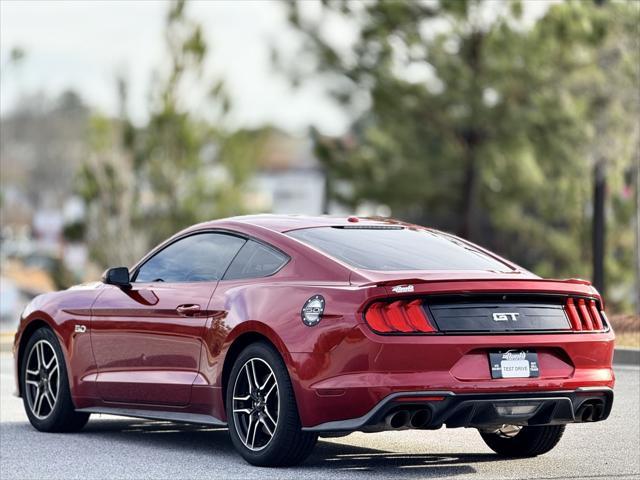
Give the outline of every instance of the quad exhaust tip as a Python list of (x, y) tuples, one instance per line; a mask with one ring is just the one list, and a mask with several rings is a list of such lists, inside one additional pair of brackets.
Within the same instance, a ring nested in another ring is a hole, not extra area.
[(582, 422), (592, 422), (601, 420), (604, 414), (604, 404), (600, 401), (587, 401), (579, 408), (576, 415), (576, 419)]
[(399, 429), (405, 427), (409, 424), (410, 419), (410, 415), (409, 411), (405, 410), (401, 410), (388, 414), (385, 421), (388, 426), (393, 429)]
[(411, 415), (410, 426), (413, 428), (420, 429), (424, 428), (428, 426), (431, 420), (432, 415), (430, 409), (421, 409), (416, 411)]
[(581, 418), (583, 422), (588, 422), (593, 421), (593, 416), (594, 410), (593, 406), (589, 405), (586, 405), (582, 412)]
[(386, 425), (392, 429), (410, 428), (417, 429), (422, 429), (427, 427), (431, 421), (432, 417), (431, 409), (418, 409), (413, 411), (405, 410), (398, 410), (387, 415), (385, 421)]

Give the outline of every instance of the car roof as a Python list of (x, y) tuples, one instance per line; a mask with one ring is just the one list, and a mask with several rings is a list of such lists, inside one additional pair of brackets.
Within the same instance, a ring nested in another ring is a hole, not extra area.
[[(166, 242), (186, 234), (208, 229), (217, 229), (232, 230), (255, 236), (277, 247), (281, 247), (280, 243), (284, 233), (295, 230), (310, 228), (339, 226), (364, 227), (394, 227), (403, 227), (430, 231), (438, 235), (451, 236), (445, 232), (401, 221), (396, 219), (381, 217), (336, 216), (324, 215), (320, 216), (272, 214), (257, 214), (224, 218), (205, 222), (191, 226), (180, 232)], [(459, 239), (501, 262), (514, 271), (504, 274), (490, 273), (492, 279), (497, 275), (506, 275), (512, 277), (513, 273), (525, 274), (533, 278), (539, 278), (509, 261), (482, 247), (471, 243), (463, 239)], [(365, 271), (339, 261), (324, 252), (315, 249), (296, 241), (296, 245), (302, 246), (307, 253), (311, 252), (330, 259), (349, 270), (361, 272)], [(368, 278), (373, 275), (381, 278), (395, 275), (399, 272), (368, 271)], [(461, 272), (448, 272), (446, 278), (460, 276)], [(429, 277), (433, 277), (434, 273), (430, 270)], [(405, 270), (402, 274), (406, 277)]]
[(281, 233), (293, 230), (300, 229), (317, 227), (342, 226), (354, 226), (358, 225), (367, 226), (414, 226), (394, 219), (378, 217), (334, 216), (326, 215), (318, 216), (296, 215), (263, 214), (232, 217), (203, 223), (198, 225), (200, 228), (205, 227), (214, 228), (222, 223), (236, 223), (254, 225), (269, 229)]

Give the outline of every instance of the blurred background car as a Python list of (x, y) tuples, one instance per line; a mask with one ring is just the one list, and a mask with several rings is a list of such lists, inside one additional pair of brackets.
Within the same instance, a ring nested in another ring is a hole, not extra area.
[(590, 278), (608, 301), (608, 311), (621, 344), (640, 345), (639, 173), (640, 169), (640, 1), (523, 1), (429, 0), (410, 2), (371, 1), (123, 2), (6, 2), (0, 3), (0, 64), (2, 69), (0, 113), (1, 315), (0, 331), (13, 331), (24, 303), (37, 293), (95, 279), (107, 265), (131, 265), (163, 238), (195, 222), (245, 213), (351, 214), (400, 218), (455, 233), (495, 251), (542, 276)]

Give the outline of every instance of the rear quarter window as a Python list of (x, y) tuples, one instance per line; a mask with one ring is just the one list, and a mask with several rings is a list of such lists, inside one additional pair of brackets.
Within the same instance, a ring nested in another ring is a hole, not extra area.
[(224, 276), (223, 280), (245, 279), (250, 278), (257, 278), (269, 276), (275, 273), (288, 261), (288, 257), (273, 248), (261, 243), (252, 240), (248, 240), (235, 257)]
[(510, 266), (454, 236), (430, 230), (398, 227), (317, 227), (286, 232), (288, 235), (356, 268), (384, 271), (413, 270), (473, 270), (514, 271)]

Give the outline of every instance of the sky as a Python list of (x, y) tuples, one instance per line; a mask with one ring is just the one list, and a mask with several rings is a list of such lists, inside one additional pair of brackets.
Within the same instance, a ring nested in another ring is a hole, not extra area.
[[(130, 91), (129, 112), (136, 123), (144, 123), (149, 103), (149, 89), (153, 72), (163, 65), (164, 47), (162, 35), (168, 3), (162, 0), (94, 1), (29, 1), (1, 0), (0, 5), (0, 115), (13, 109), (23, 96), (39, 92), (54, 96), (70, 88), (76, 90), (91, 107), (105, 114), (115, 114), (117, 110), (115, 75), (122, 74), (128, 79)], [(236, 126), (253, 127), (269, 123), (294, 133), (303, 133), (311, 124), (330, 136), (340, 134), (348, 127), (349, 117), (325, 95), (320, 81), (306, 81), (301, 89), (293, 89), (284, 75), (275, 71), (270, 60), (270, 46), (274, 45), (295, 61), (295, 52), (300, 42), (299, 37), (287, 24), (285, 9), (279, 2), (270, 0), (190, 1), (188, 14), (202, 23), (210, 50), (206, 69), (209, 73), (223, 76), (233, 101), (231, 123)], [(16, 46), (26, 51), (25, 61), (15, 67), (8, 65), (9, 53)], [(329, 24), (332, 39), (348, 41), (349, 33), (343, 24)], [(527, 2), (528, 15), (537, 16), (546, 10), (548, 0)]]

